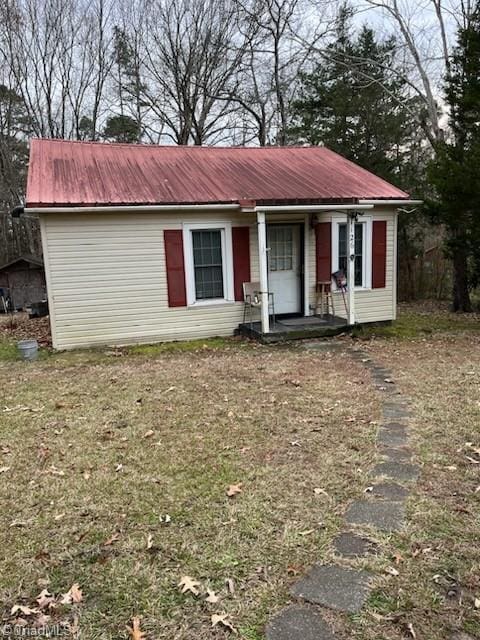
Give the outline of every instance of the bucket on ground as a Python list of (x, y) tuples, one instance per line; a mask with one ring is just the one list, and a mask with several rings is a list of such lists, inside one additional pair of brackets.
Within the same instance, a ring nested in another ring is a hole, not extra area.
[(32, 339), (17, 341), (17, 348), (20, 355), (24, 360), (35, 360), (38, 355), (38, 344), (37, 340)]

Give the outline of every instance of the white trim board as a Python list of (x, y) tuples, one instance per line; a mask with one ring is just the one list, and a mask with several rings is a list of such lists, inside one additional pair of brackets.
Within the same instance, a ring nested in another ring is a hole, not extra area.
[[(372, 242), (373, 236), (372, 217), (364, 215), (356, 222), (363, 225), (363, 274), (364, 274), (362, 286), (354, 286), (355, 291), (371, 290), (372, 286)], [(331, 254), (332, 259), (331, 263), (332, 273), (339, 269), (339, 224), (346, 224), (345, 216), (332, 216), (332, 250)], [(333, 284), (333, 290), (336, 290), (335, 284)]]
[[(231, 303), (235, 303), (234, 293), (233, 253), (232, 238), (232, 223), (229, 221), (215, 221), (217, 222), (183, 223), (182, 227), (183, 237), (185, 272), (187, 300), (187, 306), (194, 307)], [(195, 285), (195, 278), (193, 254), (192, 231), (197, 230), (210, 230), (221, 230), (223, 283), (224, 289), (224, 297), (206, 300), (196, 300)]]

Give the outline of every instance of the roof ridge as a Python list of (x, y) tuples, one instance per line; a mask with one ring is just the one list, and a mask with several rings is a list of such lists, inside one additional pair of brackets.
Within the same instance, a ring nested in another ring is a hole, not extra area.
[(125, 147), (130, 148), (132, 147), (150, 149), (179, 149), (198, 150), (202, 149), (215, 150), (236, 150), (241, 151), (245, 150), (252, 151), (274, 150), (297, 149), (306, 149), (325, 150), (336, 153), (324, 145), (275, 145), (262, 146), (228, 145), (189, 145), (142, 143), (128, 143), (101, 141), (97, 140), (93, 141), (89, 140), (74, 140), (58, 138), (31, 138), (30, 142), (71, 144), (74, 145), (91, 145), (109, 147)]

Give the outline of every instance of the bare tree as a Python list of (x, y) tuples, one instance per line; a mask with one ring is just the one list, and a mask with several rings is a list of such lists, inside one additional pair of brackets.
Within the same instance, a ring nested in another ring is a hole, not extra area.
[(409, 2), (409, 0), (365, 0), (366, 4), (383, 15), (387, 23), (397, 34), (404, 49), (405, 59), (406, 78), (423, 105), (423, 110), (419, 110), (422, 126), (429, 141), (434, 147), (436, 142), (443, 139), (441, 91), (440, 87), (444, 76), (449, 70), (451, 53), (449, 40), (455, 26), (465, 25), (471, 15), (472, 5), (471, 0), (423, 0), (419, 2)]
[(2, 50), (3, 64), (7, 66), (17, 90), (20, 94), (31, 120), (34, 134), (43, 137), (81, 137), (80, 124), (83, 118), (88, 118), (94, 139), (104, 96), (105, 82), (111, 67), (109, 49), (111, 45), (111, 34), (110, 15), (114, 0), (95, 0), (91, 2), (71, 0), (5, 0), (0, 28), (0, 38), (3, 44)]
[(256, 133), (256, 140), (261, 146), (274, 143), (280, 145), (286, 144), (290, 104), (295, 94), (298, 77), (306, 62), (313, 47), (329, 32), (331, 16), (327, 10), (337, 6), (336, 0), (322, 0), (314, 5), (306, 0), (240, 0), (241, 10), (253, 27), (250, 34), (249, 45), (241, 82), (242, 91), (231, 94), (232, 100), (238, 102), (251, 119)]
[(231, 101), (220, 100), (225, 88), (235, 75), (242, 60), (246, 46), (245, 36), (237, 30), (237, 6), (235, 0), (207, 0), (203, 2), (184, 0), (147, 0), (145, 7), (146, 23), (144, 43), (145, 90), (144, 97), (151, 110), (166, 127), (165, 134), (178, 144), (201, 144), (214, 142), (224, 135), (232, 112)]

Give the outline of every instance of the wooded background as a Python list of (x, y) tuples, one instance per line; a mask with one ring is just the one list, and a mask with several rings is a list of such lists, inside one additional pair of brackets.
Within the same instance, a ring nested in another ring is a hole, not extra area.
[[(349, 2), (332, 0), (2, 0), (0, 14), (0, 265), (22, 253), (41, 254), (36, 220), (24, 218), (14, 222), (7, 212), (24, 197), (29, 137), (42, 137), (164, 144), (251, 145), (324, 144), (420, 198), (438, 200), (438, 184), (428, 171), (445, 145), (457, 145), (446, 88), (456, 51), (462, 46), (461, 36), (477, 26), (478, 0), (360, 0)], [(399, 237), (401, 298), (450, 295), (452, 280), (448, 230), (439, 208), (402, 213)], [(476, 284), (472, 275), (467, 286)]]

